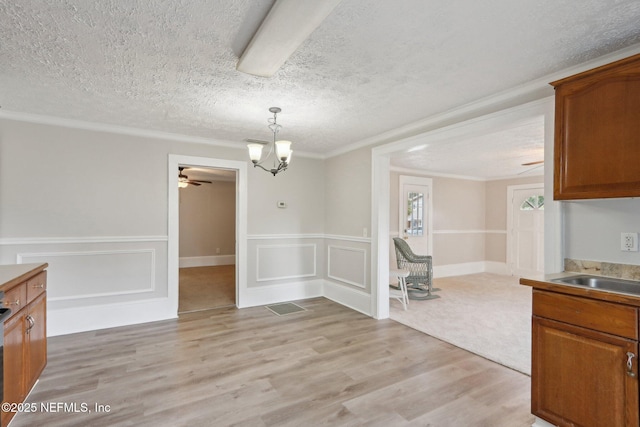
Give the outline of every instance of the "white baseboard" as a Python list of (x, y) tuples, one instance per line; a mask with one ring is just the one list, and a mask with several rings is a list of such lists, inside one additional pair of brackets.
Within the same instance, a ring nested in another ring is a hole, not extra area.
[(300, 282), (294, 282), (268, 286), (253, 287), (239, 290), (244, 294), (242, 300), (243, 304), (237, 308), (244, 308), (305, 299), (319, 297), (323, 296), (323, 280), (318, 279)]
[(434, 278), (438, 278), (480, 273), (486, 272), (495, 274), (510, 275), (506, 263), (486, 261), (477, 262), (453, 264), (438, 266), (434, 266)]
[(179, 257), (179, 268), (201, 267), (206, 266), (231, 265), (235, 264), (235, 255), (218, 255), (212, 256), (190, 257)]
[(127, 302), (123, 303), (88, 306), (62, 309), (47, 309), (47, 336), (55, 336), (122, 326), (152, 322), (177, 318), (177, 307), (171, 307), (168, 298), (159, 298), (157, 299)]
[(485, 261), (485, 272), (490, 273), (502, 275), (510, 275), (510, 272), (506, 263), (502, 262), (499, 262)]
[(330, 281), (325, 280), (324, 282), (323, 293), (324, 297), (345, 306), (369, 316), (371, 316), (371, 294), (343, 285)]
[(434, 278), (448, 277), (462, 275), (481, 273), (485, 271), (485, 264), (484, 260), (479, 262), (465, 263), (444, 265), (440, 266), (434, 266), (433, 270)]

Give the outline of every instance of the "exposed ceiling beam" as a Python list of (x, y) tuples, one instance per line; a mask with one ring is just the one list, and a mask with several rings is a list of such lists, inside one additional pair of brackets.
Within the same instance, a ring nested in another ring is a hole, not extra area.
[(258, 76), (271, 77), (293, 53), (333, 10), (342, 0), (276, 0), (269, 12), (238, 61), (236, 69), (241, 72)]

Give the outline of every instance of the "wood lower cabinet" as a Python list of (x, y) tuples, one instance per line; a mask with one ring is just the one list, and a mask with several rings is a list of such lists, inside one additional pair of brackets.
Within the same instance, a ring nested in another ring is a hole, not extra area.
[[(3, 367), (3, 401), (10, 403), (19, 403), (23, 402), (41, 374), (47, 362), (46, 323), (46, 271), (41, 271), (25, 278), (17, 283), (12, 283), (4, 289), (4, 295), (3, 306), (11, 308), (12, 314), (4, 324)], [(0, 425), (6, 427), (16, 413), (2, 411), (0, 418)]]
[[(3, 397), (5, 402), (21, 402), (26, 398), (25, 389), (25, 378), (23, 374), (26, 368), (24, 355), (25, 351), (26, 316), (23, 314), (19, 314), (13, 316), (4, 323), (4, 341), (3, 352), (4, 376), (3, 380), (4, 384), (4, 391)], [(8, 413), (2, 411), (2, 426), (6, 425), (5, 418), (10, 418)]]
[(638, 309), (634, 307), (544, 291), (533, 290), (532, 346), (532, 413), (558, 426), (621, 427), (637, 427), (639, 423), (638, 346)]
[(25, 360), (27, 364), (26, 369), (26, 391), (28, 392), (35, 383), (46, 366), (47, 360), (46, 320), (46, 293), (42, 292), (34, 301), (29, 304), (26, 320), (27, 320), (25, 342), (25, 349), (26, 355)]

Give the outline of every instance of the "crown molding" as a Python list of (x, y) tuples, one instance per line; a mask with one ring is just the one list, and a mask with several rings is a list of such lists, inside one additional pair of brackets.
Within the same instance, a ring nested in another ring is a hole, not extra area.
[[(118, 134), (132, 136), (182, 142), (201, 144), (242, 150), (246, 150), (245, 141), (234, 141), (212, 138), (207, 138), (181, 134), (123, 126), (96, 122), (91, 122), (75, 119), (71, 119), (45, 115), (11, 111), (2, 109), (0, 112), (0, 119), (3, 119), (75, 129)], [(300, 151), (295, 151), (296, 156), (307, 158), (323, 159), (326, 157), (315, 153)]]

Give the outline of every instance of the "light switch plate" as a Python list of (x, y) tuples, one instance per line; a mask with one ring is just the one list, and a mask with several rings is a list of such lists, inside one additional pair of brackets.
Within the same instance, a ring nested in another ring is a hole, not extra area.
[(625, 233), (621, 233), (621, 250), (628, 252), (638, 252), (638, 233), (632, 232), (627, 232)]

